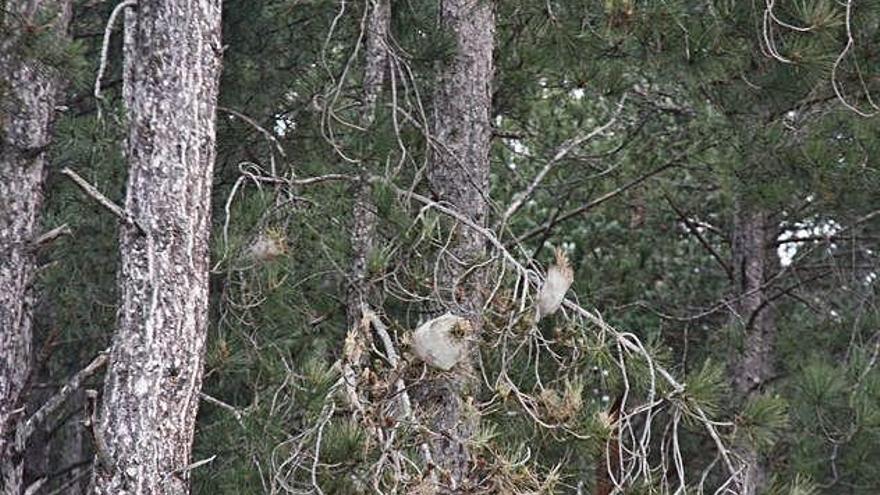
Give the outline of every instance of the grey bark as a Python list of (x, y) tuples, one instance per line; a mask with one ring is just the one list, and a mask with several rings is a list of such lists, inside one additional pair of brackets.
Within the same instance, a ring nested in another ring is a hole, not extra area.
[[(64, 469), (81, 464), (83, 460), (89, 458), (88, 443), (88, 437), (83, 426), (84, 417), (82, 413), (85, 405), (82, 394), (78, 394), (71, 402), (71, 406), (76, 411), (60, 429), (57, 454), (58, 460), (57, 465)], [(87, 471), (91, 466), (83, 465), (72, 469), (66, 474), (60, 477), (58, 484), (65, 486), (65, 495), (83, 495), (87, 493), (88, 483)]]
[[(449, 62), (439, 69), (433, 100), (433, 132), (437, 145), (428, 176), (429, 187), (438, 200), (449, 204), (479, 226), (486, 225), (488, 212), (491, 83), (493, 76), (493, 53), (495, 24), (493, 3), (485, 0), (445, 0), (440, 2), (440, 23), (449, 31), (456, 43), (456, 53)], [(433, 379), (420, 405), (429, 416), (428, 424), (435, 433), (430, 440), (432, 456), (457, 492), (466, 492), (473, 476), (468, 444), (477, 429), (478, 416), (469, 405), (478, 383), (474, 378), (472, 359), (469, 355), (458, 369)], [(484, 298), (483, 282), (479, 273), (464, 274), (484, 257), (486, 241), (476, 230), (460, 224), (455, 227), (455, 239), (445, 256), (438, 282), (441, 298), (452, 311), (468, 318), (475, 332), (479, 333), (482, 326), (480, 311)]]
[(362, 123), (367, 128), (373, 121), (378, 100), (382, 92), (388, 67), (388, 38), (390, 29), (391, 11), (390, 0), (370, 0), (368, 4), (369, 12), (366, 28), (366, 44), (364, 84), (364, 103), (362, 117)]
[[(772, 266), (773, 251), (766, 249), (771, 231), (768, 221), (768, 215), (761, 209), (740, 202), (736, 208), (732, 246), (736, 301), (733, 305), (735, 324), (742, 332), (742, 344), (733, 354), (730, 365), (732, 384), (737, 395), (745, 400), (760, 392), (760, 387), (771, 377), (773, 370), (773, 351), (776, 338), (776, 321), (765, 284)], [(748, 467), (742, 494), (749, 495), (760, 493), (767, 480), (767, 468), (759, 453), (751, 447), (743, 447), (739, 452)]]
[[(347, 309), (349, 328), (351, 328), (360, 320), (362, 304), (368, 300), (369, 287), (368, 278), (368, 259), (374, 246), (376, 223), (375, 206), (372, 201), (371, 190), (367, 175), (369, 170), (361, 170), (356, 188), (352, 215), (353, 221), (351, 237), (352, 249), (352, 264), (347, 297)], [(373, 0), (367, 3), (369, 11), (365, 28), (365, 62), (363, 92), (363, 106), (361, 110), (361, 125), (368, 133), (374, 118), (377, 103), (382, 91), (388, 66), (388, 58), (387, 43), (390, 26), (391, 11), (390, 0)]]
[(208, 314), (210, 195), (215, 152), (215, 112), (221, 61), (220, 0), (141, 0), (125, 13), (123, 93), (130, 121), (125, 153), (129, 169), (125, 208), (132, 221), (120, 225), (119, 311), (95, 436), (97, 455), (92, 491), (98, 494), (188, 494), (190, 479), (189, 465), (201, 383)]
[[(58, 422), (46, 421), (34, 429), (27, 439), (24, 479), (26, 484), (30, 485), (43, 479), (47, 480), (40, 493), (50, 493), (55, 489), (63, 489), (64, 495), (79, 495), (87, 493), (88, 479), (87, 473), (91, 471), (91, 454), (89, 450), (90, 441), (83, 423), (84, 418), (82, 412), (85, 404), (81, 390), (68, 398), (64, 408), (60, 408), (52, 415), (57, 417)], [(39, 395), (40, 403), (45, 404), (56, 391), (46, 390), (41, 393), (35, 392), (31, 395)]]
[(33, 243), (37, 238), (42, 197), (42, 188), (47, 162), (46, 150), (51, 140), (56, 103), (62, 89), (63, 79), (57, 70), (47, 66), (35, 58), (22, 56), (20, 43), (28, 30), (34, 30), (39, 19), (40, 29), (52, 36), (65, 37), (71, 14), (69, 0), (32, 0), (3, 3), (5, 11), (0, 19), (0, 486), (5, 494), (19, 494), (24, 490), (22, 483), (24, 448), (14, 437), (24, 417), (24, 387), (31, 373), (34, 299), (32, 284), (36, 271)]

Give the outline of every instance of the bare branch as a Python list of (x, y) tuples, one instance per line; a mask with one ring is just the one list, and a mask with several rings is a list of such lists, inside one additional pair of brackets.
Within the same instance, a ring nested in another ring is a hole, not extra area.
[[(138, 4), (136, 0), (124, 0), (117, 5), (112, 11), (106, 26), (102, 43), (99, 67), (94, 86), (94, 96), (99, 102), (103, 100), (101, 93), (101, 81), (106, 70), (109, 50), (109, 42), (118, 16), (126, 7), (133, 7)], [(100, 118), (101, 114), (100, 105), (98, 105), (98, 117)]]
[(267, 130), (253, 119), (242, 113), (228, 107), (218, 106), (216, 110), (222, 111), (240, 119), (255, 128), (259, 132), (263, 134), (267, 139), (274, 144), (280, 155), (285, 157), (287, 156), (285, 151), (278, 140), (275, 135)]
[(604, 132), (614, 124), (622, 110), (626, 99), (626, 93), (618, 102), (616, 110), (611, 118), (604, 124), (587, 133), (568, 140), (561, 144), (557, 149), (553, 156), (538, 173), (524, 191), (516, 194), (498, 224), (500, 230), (504, 226), (512, 215), (516, 213), (553, 168), (574, 149), (583, 143)]
[(72, 232), (68, 224), (67, 223), (54, 228), (42, 234), (33, 242), (33, 246), (36, 248), (52, 242), (56, 239), (64, 235), (70, 235)]
[(329, 181), (345, 181), (354, 182), (358, 180), (358, 178), (354, 176), (343, 174), (327, 174), (325, 175), (295, 180), (291, 182), (295, 185), (309, 185)]
[(243, 414), (239, 409), (227, 403), (213, 397), (203, 392), (200, 392), (200, 397), (207, 402), (221, 408), (226, 410), (233, 414), (233, 415), (242, 428), (245, 428), (244, 424), (242, 420)]
[(211, 457), (194, 462), (182, 468), (176, 470), (169, 474), (175, 475), (179, 475), (184, 476), (191, 471), (197, 468), (210, 463), (216, 459), (217, 453)]
[(848, 101), (843, 93), (838, 77), (838, 70), (841, 64), (848, 54), (853, 48), (855, 44), (854, 36), (852, 32), (852, 14), (853, 0), (846, 0), (846, 5), (845, 23), (847, 38), (847, 43), (836, 59), (832, 67), (831, 80), (833, 89), (840, 102), (847, 108), (858, 115), (864, 117), (873, 117), (880, 111), (880, 107), (875, 104), (867, 87), (859, 72), (859, 78), (867, 100), (873, 110), (867, 112), (860, 109), (855, 106)]
[(96, 357), (84, 368), (73, 375), (70, 379), (58, 392), (41, 406), (23, 425), (21, 429), (18, 433), (18, 439), (19, 445), (25, 445), (28, 439), (39, 426), (69, 398), (72, 393), (79, 389), (83, 381), (92, 375), (107, 363), (108, 359), (108, 350), (104, 350)]
[(134, 219), (131, 214), (121, 207), (116, 204), (108, 198), (95, 187), (88, 182), (69, 168), (66, 167), (61, 170), (62, 174), (67, 176), (87, 194), (128, 225), (137, 227), (142, 232), (146, 232)]
[(38, 479), (29, 485), (24, 492), (24, 495), (33, 495), (37, 494), (44, 484), (48, 481), (48, 477), (43, 477)]
[(602, 195), (594, 200), (559, 215), (554, 220), (549, 220), (538, 226), (517, 237), (516, 242), (521, 243), (543, 232), (550, 230), (558, 224), (574, 216), (578, 215), (596, 207), (630, 189), (640, 184), (650, 178), (678, 164), (679, 160), (684, 159), (683, 154), (676, 157), (659, 167), (617, 188)]

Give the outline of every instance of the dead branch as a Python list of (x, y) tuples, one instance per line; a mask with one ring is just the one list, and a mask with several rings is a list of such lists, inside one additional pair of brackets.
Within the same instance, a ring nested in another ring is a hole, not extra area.
[(510, 205), (504, 213), (496, 228), (501, 231), (511, 216), (517, 212), (538, 186), (552, 169), (575, 148), (595, 137), (603, 133), (615, 123), (623, 108), (626, 98), (626, 93), (618, 103), (615, 111), (611, 118), (604, 124), (587, 133), (565, 141), (556, 150), (553, 156), (544, 166), (533, 179), (526, 189), (514, 195)]
[(83, 381), (92, 375), (107, 363), (108, 359), (108, 349), (100, 353), (86, 367), (74, 374), (66, 384), (52, 397), (43, 404), (23, 425), (18, 434), (17, 432), (19, 445), (24, 446), (29, 438), (37, 428), (69, 398), (75, 391), (79, 389)]
[(136, 222), (131, 214), (123, 208), (114, 203), (96, 188), (68, 167), (61, 169), (62, 174), (67, 176), (89, 196), (107, 209), (121, 220), (128, 225), (137, 227), (142, 233), (146, 230)]
[(33, 247), (40, 247), (47, 244), (64, 235), (71, 235), (72, 231), (67, 223), (54, 228), (40, 235), (37, 239), (33, 241)]
[[(103, 100), (101, 93), (101, 82), (105, 71), (106, 71), (109, 49), (110, 38), (115, 25), (116, 19), (125, 8), (137, 6), (137, 0), (124, 0), (117, 5), (112, 11), (105, 28), (102, 44), (99, 67), (94, 86), (94, 96), (99, 102)], [(98, 118), (101, 119), (101, 112), (100, 105), (98, 105)]]
[(222, 106), (218, 106), (216, 110), (224, 112), (240, 119), (250, 125), (266, 137), (266, 139), (274, 144), (276, 149), (281, 156), (286, 157), (286, 152), (274, 134), (267, 130), (250, 117), (240, 112), (230, 108)]

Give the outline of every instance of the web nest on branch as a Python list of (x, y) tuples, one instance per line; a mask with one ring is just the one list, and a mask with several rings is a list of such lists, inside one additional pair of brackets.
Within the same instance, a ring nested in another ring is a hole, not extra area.
[[(321, 492), (322, 480), (343, 475), (366, 493), (433, 493), (447, 481), (427, 448), (430, 437), (444, 432), (431, 431), (410, 395), (450, 369), (432, 366), (414, 348), (414, 331), (419, 327), (468, 310), (454, 294), (462, 294), (458, 287), (437, 287), (436, 266), (457, 262), (448, 250), (450, 236), (462, 226), (480, 231), (490, 247), (485, 257), (461, 277), (479, 275), (485, 282), (481, 316), (482, 330), (477, 336), (464, 332), (458, 337), (469, 340), (479, 389), (467, 403), (465, 413), (479, 416), (479, 429), (470, 440), (469, 451), (478, 482), (473, 493), (575, 493), (604, 482), (619, 494), (639, 486), (657, 493), (675, 493), (687, 487), (739, 494), (744, 468), (729, 444), (734, 434), (733, 424), (716, 421), (711, 415), (713, 404), (705, 404), (665, 367), (661, 351), (644, 344), (634, 333), (618, 330), (571, 298), (555, 300), (545, 290), (557, 283), (544, 276), (570, 278), (568, 262), (560, 250), (546, 273), (533, 259), (509, 252), (491, 230), (473, 224), (453, 209), (402, 189), (397, 192), (420, 207), (410, 232), (389, 248), (388, 262), (373, 279), (382, 284), (385, 301), (383, 309), (364, 307), (361, 323), (348, 331), (342, 355), (332, 369), (337, 378), (325, 397), (325, 406), (311, 427), (295, 433), (275, 450), (278, 456), (273, 478), (276, 491), (294, 493)], [(322, 460), (322, 445), (328, 425), (345, 424), (359, 432), (362, 466), (333, 465)], [(692, 473), (694, 462), (685, 462), (680, 445), (684, 434), (708, 438), (716, 453)], [(413, 317), (425, 304), (450, 311), (440, 318)], [(449, 230), (437, 226), (435, 213), (451, 221)], [(414, 259), (433, 259), (435, 264), (413, 263)], [(593, 462), (572, 457), (590, 453)]]
[[(442, 493), (448, 481), (429, 447), (431, 438), (447, 432), (432, 431), (414, 395), (446, 373), (462, 373), (458, 358), (435, 367), (425, 352), (414, 349), (428, 341), (414, 333), (447, 317), (451, 325), (431, 332), (432, 340), (441, 335), (455, 346), (458, 338), (467, 343), (466, 371), (478, 385), (465, 401), (463, 414), (478, 418), (479, 429), (467, 440), (474, 483), (469, 492), (506, 494), (616, 492), (682, 493), (686, 490), (739, 494), (744, 481), (744, 465), (730, 445), (735, 425), (714, 419), (715, 405), (696, 395), (666, 367), (659, 348), (644, 344), (635, 333), (616, 329), (595, 312), (583, 307), (568, 291), (574, 273), (562, 250), (546, 270), (515, 241), (510, 249), (497, 231), (477, 224), (452, 207), (416, 193), (431, 150), (442, 146), (431, 135), (414, 74), (406, 59), (388, 44), (389, 92), (387, 106), (399, 149), (398, 158), (387, 157), (384, 176), (371, 175), (342, 137), (344, 130), (368, 130), (344, 109), (357, 108), (356, 98), (347, 98), (344, 88), (360, 44), (343, 62), (327, 93), (314, 101), (322, 109), (321, 134), (343, 162), (356, 170), (352, 175), (329, 174), (329, 180), (367, 181), (388, 204), (377, 207), (392, 210), (396, 232), (370, 255), (368, 275), (379, 295), (376, 307), (363, 306), (360, 320), (349, 330), (334, 365), (316, 372), (330, 385), (321, 389), (319, 412), (302, 418), (274, 448), (270, 466), (260, 466), (265, 491), (272, 493), (360, 493), (415, 494)], [(487, 247), (479, 260), (462, 260), (452, 247), (464, 230), (478, 235)], [(681, 447), (683, 435), (694, 435), (714, 446), (714, 457), (685, 462)], [(248, 176), (255, 183), (273, 183), (288, 188), (325, 179), (277, 179), (264, 173)], [(309, 377), (293, 374), (275, 395), (310, 385)], [(344, 1), (327, 37), (328, 45), (346, 12)], [(405, 136), (404, 127), (422, 137), (418, 146)], [(461, 325), (461, 319), (478, 322), (479, 331)], [(580, 143), (599, 131), (572, 142)], [(417, 171), (403, 180), (406, 170)], [(366, 12), (360, 22), (363, 34)]]

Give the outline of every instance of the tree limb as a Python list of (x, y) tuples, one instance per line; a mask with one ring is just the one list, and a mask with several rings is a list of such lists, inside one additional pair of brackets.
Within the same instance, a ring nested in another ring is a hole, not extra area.
[(47, 401), (25, 422), (17, 433), (17, 441), (19, 445), (24, 446), (29, 438), (33, 433), (46, 419), (50, 415), (58, 409), (75, 391), (79, 389), (83, 381), (96, 372), (108, 362), (108, 350), (104, 350), (95, 357), (86, 367), (74, 374), (66, 384), (52, 397)]
[(40, 235), (33, 243), (33, 247), (36, 248), (47, 244), (64, 235), (70, 235), (72, 232), (68, 224), (66, 223), (62, 225), (54, 228)]
[(604, 132), (615, 123), (622, 109), (626, 99), (625, 94), (618, 103), (616, 111), (610, 119), (604, 124), (587, 133), (565, 141), (556, 150), (553, 157), (549, 160), (533, 179), (526, 189), (514, 195), (512, 201), (499, 222), (499, 230), (506, 224), (510, 217), (518, 211), (551, 170), (574, 149), (581, 144)]
[(108, 198), (95, 187), (68, 167), (61, 169), (62, 174), (67, 176), (88, 195), (91, 197), (128, 225), (137, 227), (142, 232), (146, 232), (134, 219), (131, 214)]
[(727, 275), (729, 280), (733, 281), (733, 272), (731, 267), (711, 245), (699, 231), (683, 211), (676, 206), (669, 195), (664, 192), (663, 197), (685, 225), (690, 233), (696, 237), (700, 243), (712, 256), (723, 269)]
[(678, 164), (679, 160), (683, 159), (683, 155), (680, 155), (659, 167), (615, 189), (604, 194), (592, 201), (561, 214), (551, 221), (549, 220), (519, 236), (516, 240), (517, 243), (521, 243), (543, 232), (551, 229), (560, 223), (574, 216), (578, 215), (596, 207), (630, 189), (640, 184), (646, 180)]

